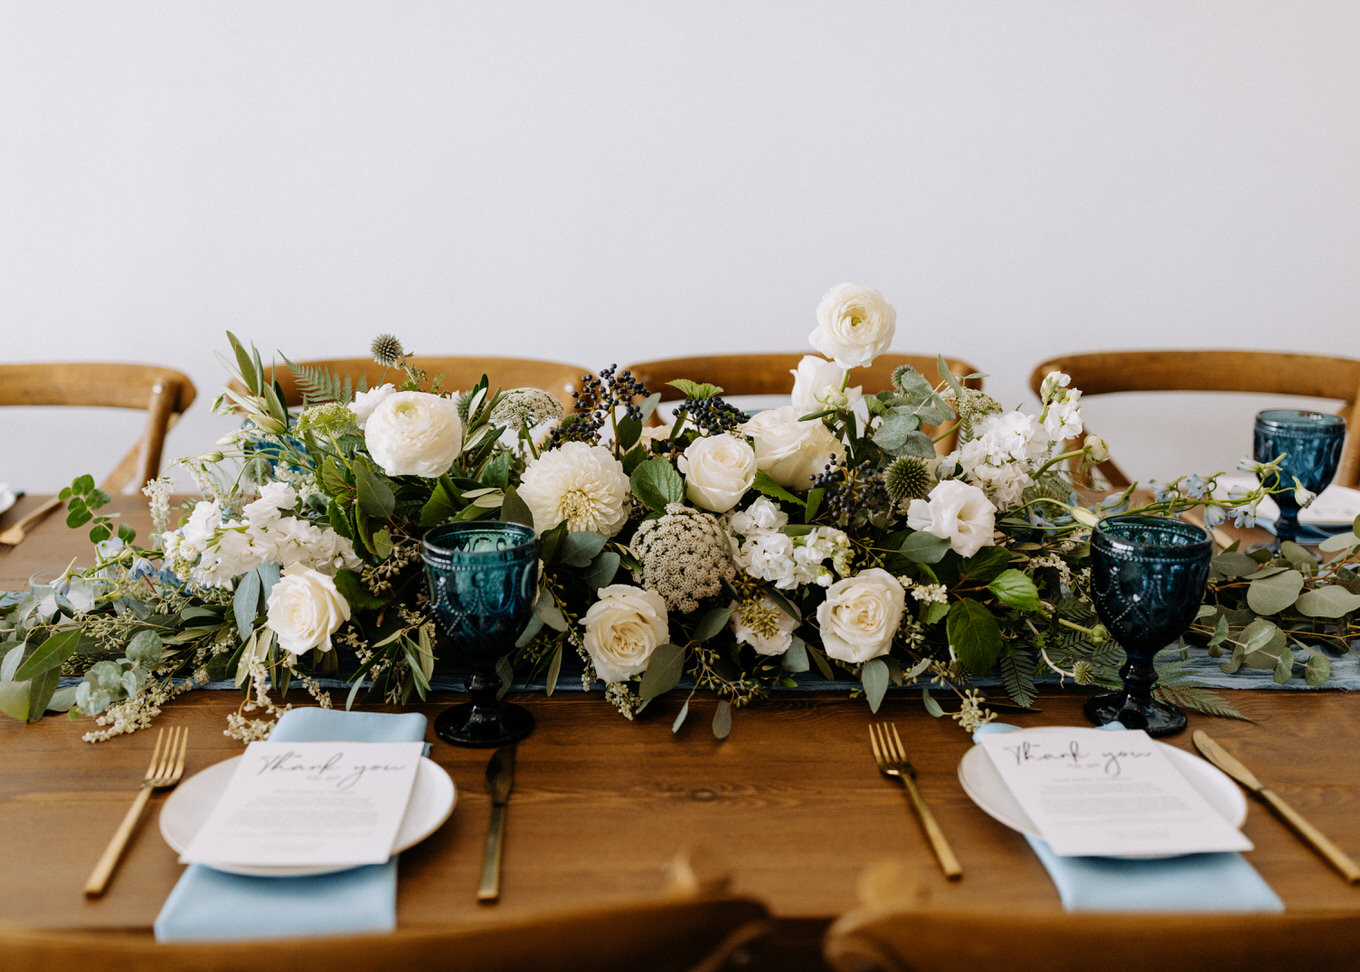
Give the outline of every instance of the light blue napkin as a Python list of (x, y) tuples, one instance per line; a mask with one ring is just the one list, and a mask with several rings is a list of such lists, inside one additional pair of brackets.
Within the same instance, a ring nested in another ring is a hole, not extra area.
[[(156, 941), (221, 941), (368, 933), (391, 931), (396, 925), (397, 856), (382, 864), (365, 866), (324, 875), (274, 878), (231, 874), (200, 865), (189, 865), (168, 898), (154, 924)], [(426, 717), (418, 713), (396, 714), (339, 711), (310, 707), (286, 711), (271, 735), (271, 740), (304, 742), (342, 739), (369, 742), (419, 741), (425, 737)]]
[[(1066, 912), (1283, 912), (1283, 902), (1242, 855), (1234, 852), (1209, 853), (1150, 859), (1058, 856), (1041, 838), (1026, 837), (1056, 886)], [(1015, 731), (1018, 727), (1000, 723), (985, 724), (975, 734)], [(1102, 728), (1121, 730), (1125, 727), (1116, 723)]]

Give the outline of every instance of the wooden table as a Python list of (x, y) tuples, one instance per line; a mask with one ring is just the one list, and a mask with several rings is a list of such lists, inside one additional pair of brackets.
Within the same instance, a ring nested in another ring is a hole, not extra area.
[[(1060, 910), (1052, 883), (1022, 838), (974, 807), (957, 782), (956, 767), (971, 741), (951, 720), (930, 718), (914, 696), (890, 697), (873, 718), (863, 700), (789, 693), (737, 716), (730, 739), (715, 742), (704, 719), (713, 702), (700, 700), (678, 737), (669, 730), (680, 701), (662, 700), (635, 723), (621, 719), (598, 693), (560, 692), (552, 698), (519, 697), (534, 713), (538, 728), (520, 747), (516, 785), (509, 812), (502, 901), (492, 909), (474, 902), (489, 806), (481, 779), (489, 753), (435, 743), (433, 757), (451, 773), (460, 791), (450, 823), (402, 857), (398, 908), (402, 927), (467, 921), (634, 897), (658, 890), (662, 866), (682, 847), (703, 848), (733, 876), (733, 891), (763, 899), (780, 922), (771, 968), (815, 967), (819, 937), (829, 921), (857, 905), (857, 883), (866, 868), (894, 857), (917, 887), (921, 907), (965, 907), (979, 911)], [(3, 922), (31, 927), (148, 928), (182, 870), (148, 816), (104, 899), (89, 901), (80, 892), (85, 877), (133, 795), (153, 743), (147, 732), (93, 746), (80, 740), (87, 723), (50, 716), (33, 726), (0, 720), (0, 825), (6, 886)], [(1360, 698), (1338, 692), (1239, 692), (1230, 700), (1255, 723), (1193, 717), (1354, 857), (1360, 848)], [(1360, 888), (1350, 888), (1260, 806), (1252, 804), (1244, 830), (1257, 847), (1248, 857), (1292, 910), (1342, 909), (1360, 918)], [(865, 726), (875, 717), (898, 724), (919, 773), (920, 785), (962, 861), (966, 876), (957, 884), (944, 881), (898, 784), (879, 777), (870, 754)], [(189, 773), (240, 753), (240, 744), (221, 735), (226, 716), (240, 701), (235, 692), (197, 692), (171, 705), (161, 723), (191, 727)], [(0, 551), (0, 585), (11, 586), (40, 566), (74, 557), (85, 543), (54, 516), (15, 550)], [(1021, 726), (1081, 724), (1081, 692), (1053, 690), (1039, 697), (1040, 713), (1006, 717)], [(437, 701), (415, 707), (433, 717), (442, 705)], [(1168, 741), (1189, 750), (1188, 735)]]

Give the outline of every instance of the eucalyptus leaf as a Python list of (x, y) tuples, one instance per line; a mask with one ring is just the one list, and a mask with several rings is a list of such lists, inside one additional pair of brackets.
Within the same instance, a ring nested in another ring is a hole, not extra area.
[(532, 512), (515, 489), (511, 486), (506, 488), (501, 508), (500, 519), (504, 522), (510, 522), (532, 527), (534, 525)]
[(930, 564), (938, 563), (950, 549), (949, 541), (924, 531), (916, 531), (908, 535), (899, 549), (906, 558), (914, 562)]
[(615, 576), (621, 563), (620, 555), (612, 550), (603, 550), (591, 563), (588, 569), (582, 576), (582, 580), (591, 588), (597, 590), (609, 585)]
[(568, 534), (560, 546), (559, 556), (561, 561), (571, 567), (582, 568), (588, 567), (594, 559), (604, 548), (607, 538), (597, 533), (586, 531), (579, 531)]
[(1339, 618), (1360, 608), (1360, 594), (1354, 594), (1339, 585), (1330, 585), (1310, 590), (1299, 596), (1295, 604), (1298, 611), (1308, 617)]
[(927, 713), (936, 718), (944, 717), (945, 713), (943, 709), (936, 700), (932, 696), (928, 687), (923, 687), (922, 692), (922, 701)]
[(1274, 615), (1293, 605), (1303, 589), (1304, 581), (1303, 575), (1296, 570), (1287, 570), (1279, 573), (1255, 579), (1250, 582), (1247, 593), (1247, 602), (1252, 611), (1260, 615)]
[(390, 520), (395, 508), (395, 496), (390, 485), (378, 472), (369, 461), (357, 457), (354, 466), (357, 489), (357, 499), (359, 507), (365, 514), (377, 520), (386, 521)]
[(259, 605), (261, 589), (261, 580), (259, 575), (254, 569), (242, 575), (238, 582), (233, 599), (233, 614), (237, 631), (238, 641), (244, 642), (253, 628)]
[(791, 640), (790, 645), (782, 657), (782, 667), (784, 671), (795, 673), (807, 672), (810, 667), (810, 663), (805, 643), (801, 637), (794, 635)]
[(729, 700), (720, 700), (716, 708), (712, 724), (713, 735), (720, 740), (726, 739), (730, 734), (732, 726), (732, 708)]
[(550, 697), (555, 690), (559, 676), (563, 659), (564, 649), (562, 645), (558, 644), (552, 655), (546, 675), (545, 688), (545, 694)]
[(673, 735), (677, 733), (685, 722), (689, 711), (690, 700), (686, 699), (679, 711), (671, 727)]
[(887, 665), (879, 658), (874, 658), (864, 663), (861, 668), (861, 680), (871, 712), (877, 713), (885, 695), (889, 681), (889, 675)]
[(659, 646), (655, 649), (642, 676), (639, 688), (639, 697), (644, 701), (648, 701), (666, 693), (677, 685), (683, 672), (685, 652), (681, 646), (668, 643)]
[(710, 609), (699, 618), (692, 635), (693, 641), (701, 643), (706, 642), (722, 631), (727, 625), (731, 615), (731, 606), (727, 605)]
[(0, 680), (0, 712), (16, 720), (27, 721), (31, 688), (31, 683), (27, 681)]
[(1304, 678), (1307, 685), (1314, 686), (1319, 686), (1323, 684), (1329, 679), (1331, 672), (1331, 663), (1327, 657), (1319, 653), (1312, 653), (1304, 666)]
[(59, 671), (61, 665), (76, 651), (80, 638), (80, 629), (71, 628), (52, 635), (34, 650), (18, 667), (14, 674), (14, 679), (22, 681), (40, 676), (50, 671)]

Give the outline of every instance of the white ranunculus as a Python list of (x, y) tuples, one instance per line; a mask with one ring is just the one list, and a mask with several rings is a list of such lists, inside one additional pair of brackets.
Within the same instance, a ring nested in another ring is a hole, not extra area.
[(536, 532), (542, 534), (565, 520), (572, 532), (587, 531), (613, 537), (627, 521), (629, 509), (629, 482), (621, 464), (605, 446), (592, 446), (582, 442), (568, 442), (557, 448), (544, 452), (526, 467), (518, 492), (532, 513)]
[(866, 366), (890, 347), (895, 333), (895, 311), (876, 290), (845, 283), (832, 288), (822, 299), (817, 309), (818, 326), (808, 338), (814, 349), (844, 368)]
[(817, 616), (823, 647), (829, 657), (850, 663), (861, 663), (888, 653), (905, 609), (905, 590), (895, 577), (881, 568), (870, 568), (828, 587), (825, 601), (818, 607)]
[(759, 412), (742, 426), (742, 430), (752, 437), (758, 470), (766, 472), (778, 485), (793, 489), (809, 489), (814, 476), (822, 472), (826, 464), (843, 453), (843, 446), (820, 420), (800, 421), (802, 413), (794, 404)]
[(715, 513), (723, 513), (732, 509), (743, 497), (753, 484), (757, 469), (755, 451), (744, 438), (726, 434), (697, 438), (685, 450), (677, 462), (679, 470), (685, 477), (687, 497), (698, 506)]
[(767, 594), (759, 602), (743, 604), (735, 601), (731, 607), (730, 625), (737, 642), (751, 645), (758, 654), (770, 656), (783, 655), (791, 645), (793, 632), (799, 624), (799, 619), (791, 615)]
[(435, 478), (447, 472), (460, 452), (463, 440), (463, 431), (456, 404), (452, 399), (423, 392), (409, 391), (390, 394), (374, 408), (365, 425), (365, 442), (372, 457), (388, 476), (408, 475)]
[(805, 355), (801, 359), (796, 369), (792, 371), (794, 382), (791, 398), (793, 404), (805, 414), (821, 411), (829, 407), (845, 408), (854, 406), (862, 397), (862, 386), (856, 386), (842, 390), (841, 385), (846, 369), (834, 362), (812, 355)]
[(313, 569), (293, 565), (286, 568), (272, 590), (267, 603), (267, 624), (276, 635), (281, 648), (295, 655), (301, 655), (312, 648), (324, 652), (331, 650), (331, 637), (351, 615), (350, 605), (339, 592), (331, 578)]
[(598, 676), (606, 682), (621, 682), (644, 671), (656, 647), (669, 641), (668, 615), (664, 599), (655, 592), (624, 584), (616, 584), (597, 590), (597, 598), (580, 622), (585, 627), (584, 644)]
[(969, 557), (995, 542), (995, 508), (984, 492), (976, 486), (957, 480), (943, 480), (931, 490), (928, 500), (916, 499), (909, 505), (907, 523), (914, 530), (923, 531), (949, 541), (951, 548), (962, 556)]
[(355, 416), (358, 427), (364, 429), (369, 418), (375, 409), (384, 401), (395, 393), (395, 387), (390, 383), (385, 383), (376, 388), (366, 391), (356, 392), (349, 409)]

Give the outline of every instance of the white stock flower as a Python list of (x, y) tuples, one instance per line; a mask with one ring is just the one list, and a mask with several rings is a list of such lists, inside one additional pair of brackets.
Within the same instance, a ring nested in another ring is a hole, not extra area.
[(565, 520), (572, 532), (587, 531), (613, 537), (627, 521), (629, 506), (629, 482), (621, 464), (605, 446), (592, 446), (582, 442), (567, 442), (558, 448), (546, 451), (526, 467), (518, 492), (532, 513), (536, 532), (542, 534)]
[(584, 646), (599, 677), (607, 682), (620, 682), (645, 671), (650, 658), (657, 646), (669, 642), (668, 616), (664, 599), (655, 592), (624, 584), (616, 584), (597, 590), (597, 598), (580, 622), (585, 627)]
[(369, 418), (378, 405), (395, 393), (395, 387), (390, 383), (385, 383), (374, 389), (355, 393), (354, 399), (349, 406), (350, 411), (355, 415), (356, 423), (360, 429), (364, 429)]
[(331, 578), (313, 569), (293, 565), (286, 568), (272, 590), (267, 603), (267, 624), (275, 634), (281, 647), (294, 655), (300, 655), (314, 648), (325, 653), (332, 648), (331, 637), (351, 615), (350, 605), (339, 592)]
[(297, 490), (289, 483), (275, 481), (267, 483), (260, 487), (258, 499), (245, 506), (243, 510), (245, 517), (253, 523), (262, 523), (277, 518), (282, 510), (295, 508), (298, 500)]
[(949, 541), (952, 550), (965, 557), (970, 557), (984, 547), (994, 545), (995, 507), (979, 487), (957, 480), (946, 480), (939, 483), (931, 490), (928, 500), (914, 499), (908, 509), (907, 525), (914, 530), (923, 531)]
[(388, 476), (409, 475), (436, 478), (449, 470), (462, 448), (463, 432), (456, 405), (452, 399), (423, 392), (409, 391), (389, 394), (370, 412), (365, 427), (365, 442), (372, 457)]
[(890, 347), (895, 331), (895, 312), (878, 291), (846, 283), (833, 288), (824, 295), (817, 309), (818, 326), (808, 338), (814, 349), (844, 368), (866, 366)]
[(700, 437), (691, 443), (677, 461), (678, 470), (685, 476), (686, 495), (696, 505), (716, 513), (723, 513), (732, 509), (752, 486), (757, 470), (755, 452), (745, 439), (728, 434)]
[(822, 472), (827, 463), (841, 455), (843, 446), (820, 420), (800, 421), (801, 412), (794, 404), (759, 412), (740, 428), (753, 438), (757, 468), (767, 473), (777, 484), (790, 489), (809, 489), (814, 476)]
[(769, 498), (760, 495), (745, 509), (731, 513), (730, 525), (733, 532), (740, 535), (752, 533), (758, 530), (782, 530), (788, 521), (788, 516)]
[(829, 407), (847, 408), (852, 406), (862, 398), (862, 386), (840, 389), (846, 369), (834, 362), (812, 355), (802, 356), (796, 369), (790, 371), (794, 378), (793, 390), (791, 394), (792, 404), (806, 414), (824, 410)]
[(1110, 457), (1109, 447), (1105, 439), (1097, 434), (1088, 434), (1084, 441), (1084, 450), (1088, 461), (1097, 464), (1107, 461)]
[(817, 616), (823, 647), (829, 657), (850, 663), (861, 663), (888, 653), (905, 609), (905, 591), (895, 577), (881, 568), (869, 568), (851, 577), (838, 581), (827, 590), (826, 599), (818, 608)]
[(793, 632), (799, 624), (799, 619), (791, 615), (770, 596), (765, 594), (758, 602), (733, 602), (731, 608), (730, 625), (737, 642), (751, 645), (758, 654), (772, 656), (783, 655), (791, 645)]

